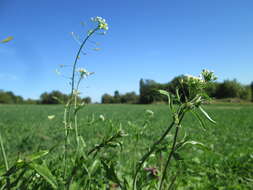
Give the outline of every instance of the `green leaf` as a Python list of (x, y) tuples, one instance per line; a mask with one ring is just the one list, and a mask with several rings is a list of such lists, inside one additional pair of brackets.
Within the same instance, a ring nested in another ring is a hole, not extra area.
[(57, 182), (55, 178), (52, 174), (51, 172), (45, 164), (41, 165), (39, 165), (35, 163), (30, 163), (29, 166), (33, 169), (40, 175), (55, 189), (57, 189)]
[(109, 165), (102, 160), (101, 161), (102, 165), (106, 172), (106, 175), (107, 179), (108, 179), (115, 183), (119, 185), (121, 184), (120, 181), (115, 172), (115, 169), (113, 163), (112, 163)]
[(183, 144), (185, 145), (189, 144), (193, 145), (198, 146), (202, 149), (207, 150), (211, 150), (211, 149), (202, 143), (201, 142), (193, 141), (187, 141)]
[(172, 109), (172, 103), (170, 93), (164, 90), (158, 90), (159, 93), (168, 97), (168, 104), (170, 105), (171, 111)]
[(199, 106), (200, 111), (201, 111), (208, 120), (213, 123), (215, 124), (217, 123), (213, 120), (211, 118), (201, 106)]
[(180, 97), (179, 90), (180, 89), (176, 88), (176, 95), (178, 102), (182, 103), (181, 102), (181, 98)]
[(92, 164), (89, 169), (91, 175), (95, 175), (94, 174), (98, 168), (99, 168), (100, 164), (99, 160), (95, 160)]
[(168, 101), (169, 105), (171, 100), (170, 99), (170, 95), (167, 91), (163, 90), (158, 90), (159, 93), (168, 97)]
[(47, 150), (44, 150), (37, 152), (33, 154), (27, 156), (25, 159), (26, 160), (30, 162), (31, 162), (40, 158), (48, 154), (50, 152)]
[(6, 43), (14, 39), (13, 38), (11, 35), (10, 37), (8, 37), (5, 39), (0, 42), (2, 43)]
[(170, 95), (167, 91), (163, 90), (158, 90), (159, 93), (165, 95), (169, 97)]
[(69, 190), (80, 190), (81, 189), (78, 183), (76, 182), (72, 182), (69, 188)]
[(198, 113), (194, 111), (191, 111), (192, 114), (196, 117), (200, 124), (200, 125), (205, 132), (206, 130), (205, 123), (204, 122)]

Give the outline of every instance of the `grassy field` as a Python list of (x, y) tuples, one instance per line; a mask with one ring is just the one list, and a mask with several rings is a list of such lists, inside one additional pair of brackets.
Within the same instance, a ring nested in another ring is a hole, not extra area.
[[(218, 104), (220, 105), (209, 105), (205, 106), (207, 111), (218, 124), (214, 125), (207, 122), (206, 132), (200, 127), (198, 121), (189, 114), (183, 123), (180, 138), (186, 134), (190, 140), (198, 141), (206, 145), (207, 149), (199, 148), (196, 146), (187, 145), (179, 154), (180, 166), (180, 172), (177, 179), (178, 189), (208, 189), (213, 190), (232, 189), (253, 189), (253, 105)], [(170, 122), (170, 114), (166, 105), (87, 105), (79, 114), (79, 125), (80, 131), (86, 144), (86, 148), (89, 149), (95, 144), (100, 142), (103, 137), (110, 135), (121, 126), (129, 136), (123, 137), (121, 154), (115, 159), (119, 160), (119, 170), (125, 173), (130, 172), (136, 162), (158, 136), (163, 132)], [(48, 149), (57, 144), (63, 144), (64, 132), (64, 127), (62, 122), (63, 112), (63, 106), (39, 105), (0, 105), (0, 125), (1, 133), (5, 143), (7, 155), (13, 161), (30, 153), (43, 149)], [(159, 163), (154, 157), (154, 162), (151, 161), (147, 167), (154, 167), (159, 169)], [(50, 156), (53, 157), (61, 151), (61, 148), (57, 148)], [(146, 111), (147, 109), (154, 111), (154, 116), (150, 117)], [(159, 158), (161, 163), (166, 155), (162, 153)], [(55, 115), (55, 119), (49, 120), (47, 115)], [(104, 116), (104, 121), (100, 118), (100, 114)], [(3, 165), (3, 161), (1, 157), (1, 165)], [(174, 169), (179, 166), (173, 165)]]

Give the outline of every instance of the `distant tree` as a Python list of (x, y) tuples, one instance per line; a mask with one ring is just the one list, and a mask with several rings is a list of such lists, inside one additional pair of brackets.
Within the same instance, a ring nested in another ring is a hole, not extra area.
[(166, 97), (163, 96), (157, 91), (161, 89), (166, 90), (168, 91), (169, 89), (170, 84), (168, 83), (163, 84), (155, 82), (154, 80), (148, 80), (150, 79), (145, 80), (141, 79), (139, 85), (140, 83), (140, 90), (139, 103), (142, 104), (149, 104), (155, 102), (157, 102), (166, 101)]
[(208, 84), (206, 88), (205, 87), (205, 91), (209, 97), (217, 97), (217, 89), (219, 85), (219, 83), (215, 82)]
[(140, 102), (138, 103), (143, 104), (148, 104), (152, 103), (155, 99), (154, 96), (155, 98), (157, 91), (156, 93), (154, 87), (155, 87), (157, 83), (153, 80), (149, 80), (149, 79), (144, 81), (142, 78), (140, 81)]
[(252, 81), (250, 85), (251, 91), (251, 100), (253, 103), (253, 83)]
[(15, 102), (16, 104), (20, 104), (24, 103), (24, 100), (22, 96), (15, 96)]
[(11, 95), (3, 91), (0, 91), (0, 103), (3, 104), (9, 104), (14, 103), (13, 99)]
[(13, 92), (9, 91), (6, 92), (2, 90), (0, 90), (0, 103), (7, 104), (19, 104), (23, 103), (23, 98), (20, 96), (16, 96)]
[(186, 76), (182, 75), (181, 75), (174, 77), (170, 82), (169, 88), (171, 93), (176, 94), (176, 91), (177, 89), (181, 99), (179, 99), (183, 102), (187, 99), (185, 98), (190, 96), (189, 95), (188, 87), (185, 83), (181, 82), (186, 79)]
[(89, 97), (84, 97), (83, 99), (82, 97), (82, 102), (87, 103), (85, 104), (90, 104), (91, 102), (91, 98)]
[(28, 99), (23, 102), (26, 104), (39, 104), (41, 102), (38, 100), (36, 100), (28, 98)]
[(102, 94), (101, 103), (106, 104), (113, 103), (113, 97), (112, 96), (108, 94), (104, 94), (103, 96)]
[(114, 93), (113, 99), (113, 103), (121, 103), (121, 99), (120, 94), (118, 90), (117, 89)]
[(121, 103), (134, 104), (138, 103), (139, 97), (135, 92), (131, 92), (121, 95), (121, 101), (120, 101)]
[(232, 80), (226, 80), (222, 83), (219, 84), (217, 89), (216, 94), (217, 98), (239, 98), (240, 96), (240, 92), (242, 88), (241, 84), (236, 81), (236, 79)]
[(241, 86), (241, 88), (239, 94), (239, 98), (247, 101), (251, 101), (251, 95), (252, 97), (251, 93), (251, 89), (249, 85), (244, 85), (246, 86)]
[(68, 97), (68, 95), (62, 93), (59, 91), (55, 90), (50, 93), (44, 92), (45, 93), (41, 94), (40, 99), (40, 103), (43, 104), (58, 104), (65, 103), (67, 101)]

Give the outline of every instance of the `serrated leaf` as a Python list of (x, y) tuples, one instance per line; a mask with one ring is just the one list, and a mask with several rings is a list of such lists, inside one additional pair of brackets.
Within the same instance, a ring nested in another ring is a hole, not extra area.
[(6, 43), (14, 39), (13, 38), (11, 35), (10, 37), (8, 37), (1, 41), (1, 43)]
[(213, 123), (215, 124), (217, 123), (213, 120), (211, 118), (201, 106), (199, 106), (200, 111), (201, 111), (208, 120)]
[(52, 174), (51, 172), (46, 165), (42, 164), (44, 165), (39, 165), (35, 163), (30, 163), (29, 166), (33, 169), (40, 175), (55, 189), (57, 189), (57, 182), (55, 178)]

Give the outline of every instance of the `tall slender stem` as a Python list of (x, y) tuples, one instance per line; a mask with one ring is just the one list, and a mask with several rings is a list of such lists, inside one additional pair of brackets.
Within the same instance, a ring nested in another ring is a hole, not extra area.
[[(70, 97), (66, 105), (65, 111), (64, 114), (65, 135), (64, 155), (64, 178), (66, 178), (67, 162), (67, 155), (69, 133), (71, 122), (71, 110), (74, 93), (75, 87), (75, 76), (77, 64), (81, 52), (85, 44), (90, 37), (98, 30), (99, 30), (99, 27), (97, 27), (91, 31), (83, 41), (79, 48), (78, 52), (77, 52), (73, 66), (72, 72), (71, 83), (71, 92)], [(75, 130), (77, 135), (78, 135), (77, 131), (76, 124), (77, 117), (74, 116), (75, 124)], [(75, 108), (76, 108), (76, 103), (74, 104)], [(76, 99), (77, 98), (74, 98), (74, 102)]]
[(80, 46), (80, 47), (76, 55), (75, 60), (73, 66), (71, 81), (71, 97), (69, 98), (73, 97), (73, 95), (75, 84), (75, 75), (77, 63), (80, 56), (80, 54), (85, 44), (90, 37), (98, 30), (99, 30), (99, 27), (96, 28), (89, 33)]
[[(78, 117), (76, 109), (77, 109), (77, 100), (78, 94), (75, 94), (74, 109), (75, 109), (74, 116), (75, 133), (76, 136), (77, 150), (79, 150), (79, 139), (78, 124)], [(83, 78), (81, 75), (77, 83), (76, 87), (76, 91), (78, 91), (80, 83)]]
[(174, 153), (177, 140), (178, 135), (179, 133), (180, 125), (184, 117), (185, 113), (182, 109), (182, 111), (180, 117), (179, 122), (176, 127), (176, 129), (173, 141), (172, 148), (169, 155), (165, 165), (165, 167), (163, 171), (161, 180), (159, 188), (159, 190), (162, 190), (163, 183), (166, 175), (166, 172), (172, 157)]
[(159, 190), (162, 190), (163, 183), (166, 175), (166, 171), (168, 167), (170, 161), (174, 152), (175, 147), (176, 143), (179, 130), (180, 126), (176, 126), (176, 130), (173, 141), (172, 150), (171, 150), (165, 165), (165, 167), (163, 171), (161, 180), (159, 188)]
[(135, 190), (136, 188), (137, 176), (140, 170), (144, 163), (148, 158), (154, 151), (157, 145), (159, 145), (168, 134), (174, 125), (176, 123), (173, 121), (166, 130), (160, 138), (160, 139), (153, 144), (148, 152), (142, 157), (137, 166), (137, 168), (135, 172), (133, 183), (133, 189)]
[[(74, 119), (75, 133), (77, 146), (77, 150), (79, 150), (79, 140), (78, 125), (77, 116), (77, 112), (75, 111), (74, 115)], [(74, 109), (76, 110), (77, 108), (77, 96), (79, 95), (75, 95)]]

